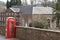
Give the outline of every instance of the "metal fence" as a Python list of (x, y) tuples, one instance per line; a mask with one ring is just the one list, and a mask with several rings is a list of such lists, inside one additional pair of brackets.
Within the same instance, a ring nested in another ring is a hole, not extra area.
[(2, 12), (1, 14), (0, 12), (0, 27), (5, 26), (6, 26), (6, 18), (9, 17), (15, 17), (16, 19), (17, 25), (19, 25), (20, 15), (20, 13), (6, 13)]

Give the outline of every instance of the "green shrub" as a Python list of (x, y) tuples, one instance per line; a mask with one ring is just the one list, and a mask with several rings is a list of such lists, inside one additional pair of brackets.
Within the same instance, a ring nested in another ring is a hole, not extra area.
[(30, 22), (29, 27), (32, 27), (32, 23), (31, 24)]
[(44, 29), (48, 28), (48, 25), (47, 24), (42, 22), (35, 21), (33, 22), (32, 22), (28, 25), (31, 27), (42, 28), (46, 28)]

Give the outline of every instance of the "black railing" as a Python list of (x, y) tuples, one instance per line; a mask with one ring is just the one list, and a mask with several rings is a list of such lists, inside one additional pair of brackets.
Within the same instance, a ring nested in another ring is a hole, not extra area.
[[(6, 13), (2, 12), (4, 13), (0, 13), (0, 27), (1, 27), (6, 24), (6, 18), (9, 17), (14, 17), (18, 19), (16, 20), (20, 20), (20, 13)], [(18, 23), (18, 25), (19, 25), (19, 24)]]

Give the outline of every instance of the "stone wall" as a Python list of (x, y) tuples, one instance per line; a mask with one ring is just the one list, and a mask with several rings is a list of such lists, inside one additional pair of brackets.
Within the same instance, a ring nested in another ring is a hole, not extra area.
[(48, 19), (50, 19), (50, 27), (48, 28), (52, 29), (55, 29), (56, 27), (56, 22), (54, 21), (53, 23), (52, 20), (53, 15), (51, 14), (35, 14), (33, 15), (32, 16), (32, 21), (39, 21), (43, 23), (48, 24)]
[(16, 27), (16, 38), (19, 38), (21, 40), (60, 40), (60, 31), (56, 30), (44, 29), (35, 28), (25, 27)]

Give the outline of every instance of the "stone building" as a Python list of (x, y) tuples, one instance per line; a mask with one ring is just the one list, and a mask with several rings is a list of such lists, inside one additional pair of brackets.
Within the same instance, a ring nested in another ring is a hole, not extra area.
[(53, 15), (52, 16), (53, 11), (51, 7), (33, 7), (32, 20), (35, 21), (46, 22), (44, 23), (49, 25), (48, 28), (55, 29), (56, 27), (56, 23), (51, 21), (53, 20), (52, 19)]
[[(20, 22), (19, 24), (22, 24), (19, 26), (26, 26), (26, 23), (28, 27), (30, 22), (31, 22), (32, 18), (32, 12), (33, 6), (28, 5), (26, 6), (14, 6), (9, 9), (12, 10), (11, 13), (13, 10), (14, 14), (19, 14), (20, 17), (18, 19), (20, 20), (16, 20)], [(17, 11), (17, 12), (16, 13), (16, 11)]]
[[(0, 12), (0, 24), (3, 24), (1, 26), (5, 25), (6, 23), (6, 18), (9, 17), (15, 17), (17, 21), (15, 22), (19, 23), (20, 18), (19, 20), (19, 18), (21, 13), (19, 10), (19, 8), (11, 8), (6, 10), (4, 11), (6, 12)], [(16, 24), (18, 25), (20, 24)]]
[(19, 20), (21, 24), (20, 26), (27, 26), (25, 25), (29, 26), (29, 23), (33, 21), (38, 21), (42, 22), (46, 24), (48, 24), (48, 28), (55, 29), (56, 27), (56, 22), (52, 22), (52, 16), (53, 18), (52, 12), (53, 14), (53, 9), (50, 7), (40, 7), (36, 6), (36, 7), (31, 6), (27, 5), (29, 6), (25, 6), (13, 7), (16, 8), (20, 8), (20, 13), (21, 11), (20, 16), (20, 20)]

